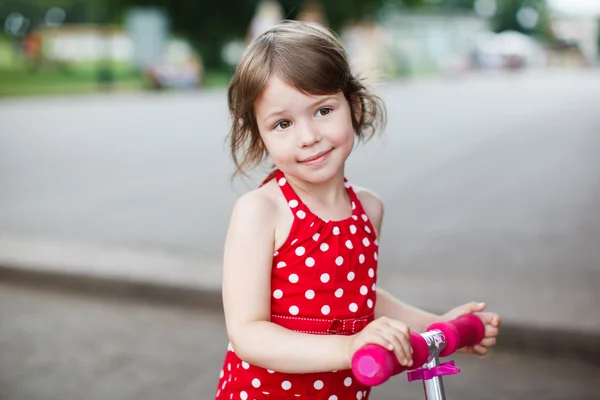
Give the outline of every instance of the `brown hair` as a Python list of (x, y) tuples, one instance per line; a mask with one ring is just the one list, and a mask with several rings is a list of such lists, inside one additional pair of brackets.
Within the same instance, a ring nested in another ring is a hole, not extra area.
[(367, 139), (373, 136), (378, 129), (384, 127), (386, 122), (386, 111), (383, 102), (366, 88), (363, 82), (352, 74), (348, 57), (342, 45), (332, 32), (316, 24), (293, 21), (285, 21), (255, 38), (246, 50), (242, 59), (235, 72), (228, 90), (228, 103), (232, 124), (229, 136), (231, 144), (231, 155), (236, 167), (234, 176), (240, 173), (245, 174), (245, 169), (258, 165), (266, 157), (266, 150), (259, 133), (253, 106), (255, 101), (262, 91), (271, 75), (275, 74), (292, 86), (305, 93), (316, 95), (334, 94), (342, 91), (352, 110), (361, 112), (351, 112), (353, 128), (359, 139)]

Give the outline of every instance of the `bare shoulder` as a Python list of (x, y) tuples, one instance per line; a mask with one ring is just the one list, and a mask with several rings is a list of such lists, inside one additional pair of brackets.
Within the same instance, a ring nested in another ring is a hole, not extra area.
[(250, 191), (242, 195), (236, 202), (233, 208), (231, 219), (231, 224), (240, 223), (250, 223), (254, 224), (259, 223), (262, 227), (275, 225), (277, 213), (272, 212), (278, 207), (277, 198), (274, 196), (269, 184)]
[(380, 232), (381, 224), (383, 217), (384, 211), (384, 207), (383, 203), (381, 199), (376, 193), (369, 189), (354, 185), (352, 187), (374, 227), (378, 233)]

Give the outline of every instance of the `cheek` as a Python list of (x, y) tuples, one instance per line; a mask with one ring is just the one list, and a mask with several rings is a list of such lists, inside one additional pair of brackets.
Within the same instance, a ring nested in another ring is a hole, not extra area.
[(263, 143), (264, 143), (270, 157), (275, 163), (285, 163), (294, 157), (293, 144), (290, 140), (286, 140), (281, 138), (267, 138), (267, 140), (263, 139)]

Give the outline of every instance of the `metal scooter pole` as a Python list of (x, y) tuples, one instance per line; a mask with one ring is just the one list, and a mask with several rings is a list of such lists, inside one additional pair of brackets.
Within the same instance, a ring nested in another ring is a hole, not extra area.
[[(426, 400), (446, 400), (443, 382), (442, 376), (436, 376), (428, 380), (423, 380), (423, 384), (425, 393)], [(440, 366), (439, 357), (436, 355), (431, 361), (425, 364), (426, 368), (430, 369)]]

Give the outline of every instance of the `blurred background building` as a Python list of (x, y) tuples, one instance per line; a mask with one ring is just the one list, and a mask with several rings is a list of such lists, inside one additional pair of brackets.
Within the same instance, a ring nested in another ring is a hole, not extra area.
[(451, 74), (492, 69), (587, 67), (598, 65), (599, 25), (600, 6), (596, 0), (387, 0), (370, 0), (348, 3), (343, 6), (332, 0), (269, 0), (208, 2), (204, 1), (167, 0), (2, 0), (0, 4), (0, 19), (3, 28), (0, 37), (0, 95), (97, 90), (103, 88), (138, 90), (149, 88), (194, 88), (225, 85), (249, 40), (263, 30), (284, 19), (303, 19), (329, 26), (342, 38), (350, 53), (357, 69), (382, 71), (385, 80), (426, 74)]

